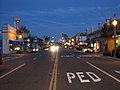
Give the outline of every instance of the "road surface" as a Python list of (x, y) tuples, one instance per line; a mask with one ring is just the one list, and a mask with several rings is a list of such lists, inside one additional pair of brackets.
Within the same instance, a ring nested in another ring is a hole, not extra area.
[(11, 60), (6, 61), (3, 65), (0, 65), (0, 90), (120, 90), (120, 61), (113, 58), (105, 57), (98, 55), (81, 53), (72, 49), (66, 49), (60, 48), (59, 52), (41, 51), (38, 53), (33, 53), (27, 54), (22, 57)]

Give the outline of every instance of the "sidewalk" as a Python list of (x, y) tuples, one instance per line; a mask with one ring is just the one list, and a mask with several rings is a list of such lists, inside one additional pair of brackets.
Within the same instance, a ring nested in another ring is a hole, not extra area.
[(3, 63), (5, 61), (14, 59), (19, 58), (25, 55), (26, 54), (4, 54), (2, 55), (3, 59)]
[(103, 56), (103, 54), (98, 52), (94, 53), (90, 53), (91, 55), (103, 58), (103, 59), (107, 59), (106, 58), (111, 60), (115, 60), (120, 61), (120, 58), (109, 56)]
[[(93, 53), (85, 53), (87, 54), (86, 57), (88, 55), (90, 57), (100, 57), (104, 59), (106, 59), (106, 58), (111, 60), (115, 60), (120, 61), (120, 58), (109, 56), (103, 56), (103, 53), (97, 52)], [(76, 50), (74, 51), (80, 52), (82, 51)]]

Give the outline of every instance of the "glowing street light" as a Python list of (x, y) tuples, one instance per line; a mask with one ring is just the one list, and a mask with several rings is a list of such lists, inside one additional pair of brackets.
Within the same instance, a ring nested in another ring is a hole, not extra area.
[(21, 35), (18, 36), (20, 40), (20, 43), (21, 51), (23, 51), (23, 47), (22, 42), (23, 36)]
[(74, 39), (71, 40), (74, 42)]
[(27, 42), (30, 42), (30, 39), (27, 39)]
[(22, 37), (22, 35), (19, 35), (20, 40)]
[(116, 27), (118, 22), (116, 21), (118, 20), (113, 20), (112, 25), (113, 23), (114, 27)]
[(116, 27), (118, 22), (116, 21), (118, 20), (113, 20), (112, 24), (114, 25), (114, 56), (116, 56)]

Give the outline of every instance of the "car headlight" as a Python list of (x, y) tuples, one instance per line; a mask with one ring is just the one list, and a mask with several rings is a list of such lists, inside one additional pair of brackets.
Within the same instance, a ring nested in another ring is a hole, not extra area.
[(35, 51), (35, 48), (32, 50)]
[(20, 47), (16, 47), (15, 50), (20, 50)]
[(50, 49), (50, 51), (54, 52), (59, 50), (59, 46), (51, 46)]

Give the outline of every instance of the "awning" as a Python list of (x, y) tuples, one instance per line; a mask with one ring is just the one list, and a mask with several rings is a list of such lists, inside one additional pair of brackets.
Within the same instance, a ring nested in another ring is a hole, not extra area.
[(18, 41), (9, 40), (9, 44), (22, 44), (20, 43), (22, 42)]

